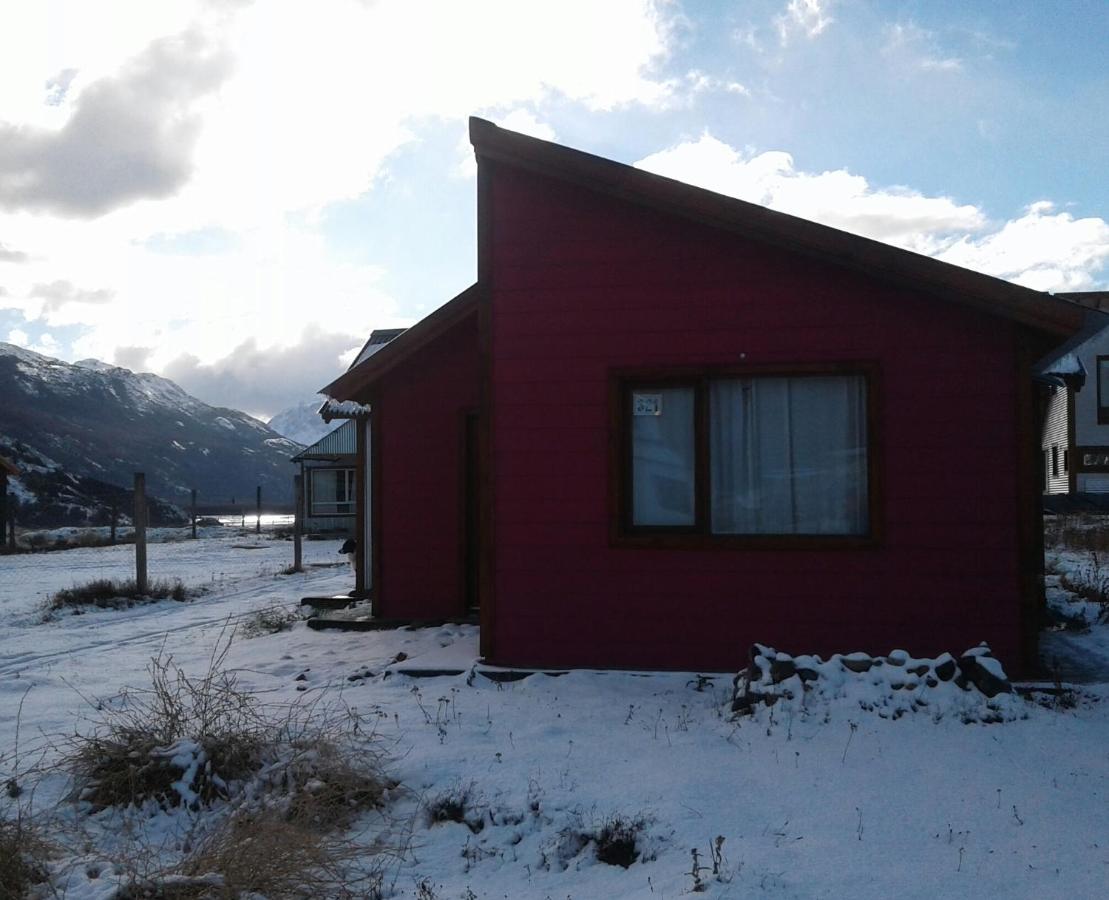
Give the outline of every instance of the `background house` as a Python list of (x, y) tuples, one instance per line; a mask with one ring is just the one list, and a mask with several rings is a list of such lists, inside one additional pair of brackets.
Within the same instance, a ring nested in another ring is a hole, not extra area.
[(371, 585), (375, 616), (428, 619), (480, 606), (482, 653), (505, 665), (737, 669), (753, 640), (808, 652), (904, 649), (921, 656), (987, 641), (1015, 668), (1032, 665), (1043, 593), (1040, 500), (1036, 479), (1042, 421), (1033, 388), (1033, 364), (1082, 329), (1087, 311), (1069, 301), (471, 119), (478, 170), (478, 282), (323, 390), (335, 400), (368, 404), (371, 411), (358, 459), (373, 483), (358, 513), (372, 534), (362, 586)]
[(320, 533), (354, 535), (356, 523), (357, 473), (356, 421), (350, 420), (345, 422), (322, 438), (293, 457), (292, 461), (298, 464), (302, 478), (304, 507), (301, 511), (304, 532), (308, 534)]
[(1109, 508), (1109, 291), (1059, 294), (1089, 310), (1087, 325), (1081, 332), (1056, 351), (1039, 369), (1045, 406), (1043, 434), (1041, 444), (1041, 480), (1048, 509)]

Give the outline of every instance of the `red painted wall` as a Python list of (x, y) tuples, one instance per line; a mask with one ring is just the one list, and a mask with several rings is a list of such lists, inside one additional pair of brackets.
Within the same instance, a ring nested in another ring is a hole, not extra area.
[[(898, 646), (919, 655), (962, 650), (984, 639), (1016, 669), (1019, 658), (1018, 561), (1016, 502), (1015, 328), (1005, 321), (693, 223), (501, 165), (494, 169), (491, 201), (493, 456), (495, 474), (494, 661), (507, 664), (736, 670), (754, 640), (795, 652), (888, 651)], [(740, 352), (748, 364), (875, 360), (881, 368), (880, 466), (884, 489), (884, 539), (877, 549), (816, 551), (666, 550), (609, 547), (608, 370), (623, 367), (738, 363)]]
[(462, 432), (464, 411), (478, 408), (478, 373), (477, 314), (462, 321), (385, 376), (378, 388), (373, 411), (381, 417), (376, 464), (380, 466), (379, 538), (380, 558), (375, 613), (382, 617), (427, 618), (458, 616), (464, 613), (464, 583), (462, 579)]

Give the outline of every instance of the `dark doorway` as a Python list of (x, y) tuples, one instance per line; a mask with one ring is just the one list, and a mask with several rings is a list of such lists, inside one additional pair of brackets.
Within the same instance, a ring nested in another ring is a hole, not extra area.
[(480, 514), (479, 418), (477, 412), (469, 412), (464, 417), (463, 460), (463, 570), (464, 599), (467, 610), (475, 610), (480, 606), (479, 585)]

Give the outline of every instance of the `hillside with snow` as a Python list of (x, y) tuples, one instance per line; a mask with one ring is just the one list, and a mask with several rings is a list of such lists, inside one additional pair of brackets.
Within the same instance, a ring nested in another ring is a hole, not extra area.
[[(48, 460), (38, 475), (53, 467), (66, 475), (128, 488), (136, 471), (146, 472), (147, 492), (175, 504), (187, 503), (193, 488), (205, 503), (253, 502), (256, 486), (261, 485), (265, 499), (279, 503), (290, 501), (293, 470), (290, 459), (301, 446), (240, 411), (210, 406), (188, 394), (171, 380), (149, 373), (136, 373), (92, 359), (70, 364), (10, 344), (0, 343), (0, 455)], [(23, 505), (55, 503), (56, 496), (37, 496), (31, 477), (19, 479), (14, 489)], [(41, 477), (39, 492), (51, 493)]]

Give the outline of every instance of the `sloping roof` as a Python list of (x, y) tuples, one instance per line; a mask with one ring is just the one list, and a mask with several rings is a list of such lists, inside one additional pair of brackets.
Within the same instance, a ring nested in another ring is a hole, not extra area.
[(1089, 292), (1078, 292), (1056, 293), (1055, 296), (1063, 298), (1091, 309), (1105, 311), (1109, 311), (1109, 291), (1091, 291)]
[(300, 452), (292, 458), (293, 463), (305, 460), (333, 460), (342, 456), (353, 455), (357, 453), (356, 440), (356, 420), (346, 420), (342, 425), (330, 432), (318, 441)]
[(1083, 310), (1069, 301), (883, 243), (700, 188), (584, 152), (503, 129), (481, 118), (469, 119), (469, 132), (478, 160), (501, 162), (741, 235), (862, 272), (951, 301), (959, 302), (1055, 335), (1068, 336), (1083, 326)]
[(474, 284), (390, 341), (377, 351), (321, 389), (320, 393), (338, 400), (353, 399), (374, 381), (399, 363), (472, 314), (477, 314), (478, 285)]
[(12, 476), (18, 476), (20, 471), (11, 461), (4, 457), (0, 456), (0, 473)]
[(376, 329), (372, 331), (368, 339), (347, 369), (352, 369), (379, 350), (386, 344), (403, 333), (407, 329), (401, 328), (395, 329)]

